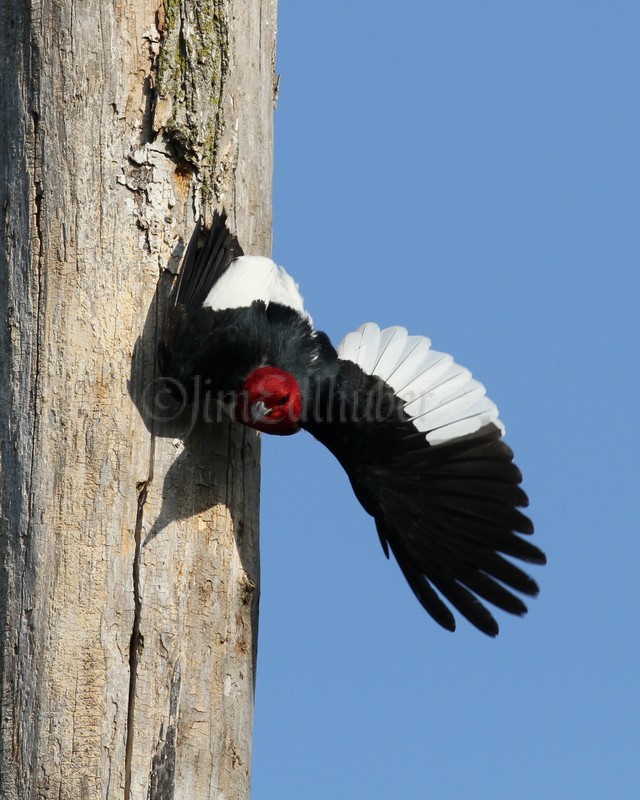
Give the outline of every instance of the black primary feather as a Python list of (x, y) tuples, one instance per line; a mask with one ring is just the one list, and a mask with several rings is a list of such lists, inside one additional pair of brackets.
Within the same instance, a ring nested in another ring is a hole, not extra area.
[(512, 451), (500, 438), (500, 430), (491, 424), (476, 433), (445, 443), (430, 446), (423, 432), (418, 432), (404, 411), (402, 402), (382, 379), (367, 374), (350, 361), (339, 361), (340, 372), (315, 387), (303, 426), (333, 452), (347, 472), (358, 500), (373, 517), (386, 555), (393, 554), (414, 593), (429, 614), (446, 629), (455, 630), (455, 621), (442, 596), (485, 635), (496, 636), (499, 626), (481, 599), (517, 616), (526, 613), (526, 604), (510, 590), (533, 596), (539, 592), (535, 581), (500, 554), (543, 565), (546, 560), (543, 552), (520, 536), (534, 532), (531, 522), (519, 509), (529, 503), (520, 485), (521, 473), (513, 463)]

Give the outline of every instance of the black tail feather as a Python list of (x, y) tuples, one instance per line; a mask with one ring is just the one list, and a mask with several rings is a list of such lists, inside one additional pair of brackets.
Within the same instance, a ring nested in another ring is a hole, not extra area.
[[(243, 251), (235, 235), (229, 231), (226, 224), (227, 218), (226, 211), (214, 213), (212, 223), (208, 231), (198, 222), (189, 242), (179, 275), (174, 304), (183, 306), (188, 313), (200, 308), (214, 285), (233, 261), (243, 255)], [(201, 245), (201, 241), (203, 233), (207, 236)]]

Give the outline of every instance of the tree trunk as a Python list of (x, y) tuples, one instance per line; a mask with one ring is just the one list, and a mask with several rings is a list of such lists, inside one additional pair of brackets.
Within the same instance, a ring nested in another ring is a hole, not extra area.
[(194, 420), (187, 408), (177, 415), (156, 390), (155, 346), (173, 276), (196, 217), (224, 205), (246, 253), (270, 252), (272, 145), (276, 0), (184, 0), (146, 1), (4, 0), (0, 14), (0, 206), (2, 219), (0, 315), (6, 320), (0, 343), (2, 510), (0, 543), (0, 799), (153, 799), (248, 798), (257, 627), (259, 443), (254, 434), (226, 421)]

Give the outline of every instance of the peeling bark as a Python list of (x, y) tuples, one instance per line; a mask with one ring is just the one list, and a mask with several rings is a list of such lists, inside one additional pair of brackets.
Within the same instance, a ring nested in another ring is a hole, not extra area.
[(224, 420), (193, 420), (188, 408), (174, 417), (157, 392), (154, 350), (173, 276), (195, 218), (224, 205), (247, 253), (270, 252), (273, 94), (276, 0), (185, 0), (105, 2), (61, 0), (6, 0), (0, 13), (0, 210), (2, 217), (0, 312), (5, 320), (0, 343), (1, 458), (0, 593), (0, 798), (118, 799), (248, 798), (257, 628), (259, 443), (255, 435)]

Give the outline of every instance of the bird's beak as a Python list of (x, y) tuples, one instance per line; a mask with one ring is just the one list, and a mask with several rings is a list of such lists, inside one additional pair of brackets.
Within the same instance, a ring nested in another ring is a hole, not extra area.
[(251, 419), (254, 424), (270, 414), (272, 410), (268, 408), (263, 401), (259, 401), (250, 406), (250, 413)]

